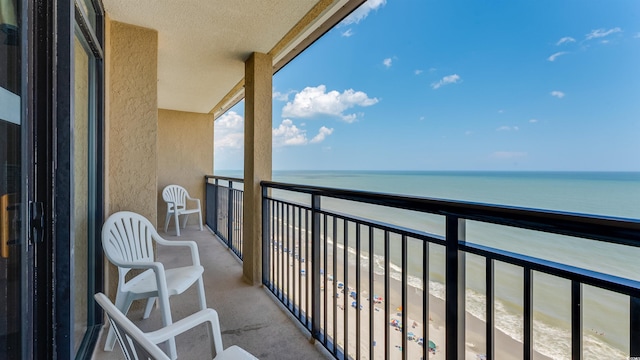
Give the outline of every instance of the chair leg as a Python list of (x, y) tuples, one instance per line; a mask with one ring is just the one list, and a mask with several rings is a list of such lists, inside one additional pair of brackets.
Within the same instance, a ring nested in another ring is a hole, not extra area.
[[(161, 311), (163, 327), (165, 327), (172, 324), (172, 321), (170, 307), (168, 296), (164, 296), (160, 295), (158, 299), (159, 305)], [(169, 357), (173, 360), (177, 358), (176, 346), (174, 337), (167, 340), (169, 351)]]
[(147, 303), (143, 317), (143, 319), (147, 319), (149, 317), (154, 305), (157, 298), (155, 297), (150, 297), (147, 302)]
[(200, 276), (200, 277), (197, 282), (198, 282), (198, 289), (199, 297), (200, 307), (202, 310), (207, 308), (206, 300), (205, 297), (205, 293), (202, 276)]
[(186, 214), (185, 216), (184, 214), (183, 225), (183, 229), (186, 228), (187, 223), (189, 215), (190, 214)]
[(180, 236), (180, 229), (179, 224), (178, 213), (176, 212), (175, 211), (174, 215), (176, 231), (177, 236)]
[(200, 231), (203, 231), (202, 216), (201, 212), (198, 212), (199, 222)]
[[(133, 301), (129, 295), (122, 293), (118, 292), (116, 299), (115, 306), (125, 315), (126, 315)], [(116, 341), (116, 335), (114, 330), (110, 325), (105, 343), (104, 351), (112, 351)]]
[(167, 232), (168, 228), (169, 221), (171, 216), (171, 214), (168, 210), (167, 212), (165, 221), (165, 225), (164, 229), (165, 233)]

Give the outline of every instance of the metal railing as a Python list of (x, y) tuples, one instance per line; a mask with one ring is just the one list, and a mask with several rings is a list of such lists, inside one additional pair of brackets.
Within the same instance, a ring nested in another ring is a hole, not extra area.
[[(391, 352), (401, 351), (401, 358), (429, 358), (431, 352), (439, 351), (447, 359), (465, 358), (467, 275), (472, 262), (480, 263), (484, 277), (484, 357), (495, 360), (499, 347), (496, 343), (496, 289), (502, 286), (496, 277), (497, 267), (510, 266), (518, 275), (522, 305), (520, 350), (524, 359), (533, 359), (535, 350), (534, 341), (534, 276), (551, 276), (567, 283), (570, 341), (568, 353), (572, 359), (582, 359), (584, 349), (583, 288), (593, 287), (628, 296), (628, 322), (628, 349), (630, 356), (640, 356), (640, 282), (634, 280), (563, 261), (554, 260), (471, 242), (478, 226), (492, 226), (562, 238), (568, 237), (582, 241), (636, 248), (640, 246), (640, 221), (636, 220), (423, 198), (401, 196), (263, 181), (263, 283), (319, 342), (337, 358), (393, 358)], [(441, 263), (443, 279), (444, 347), (438, 347), (429, 340), (430, 308), (438, 306), (429, 294), (431, 270), (437, 263)], [(389, 223), (386, 215), (394, 212), (433, 217), (440, 224), (441, 233), (413, 229)], [(382, 218), (355, 216), (354, 205), (373, 207)], [(395, 309), (390, 306), (393, 299), (399, 306)], [(419, 350), (411, 343), (417, 341)]]
[(227, 177), (213, 176), (205, 176), (206, 186), (205, 196), (206, 208), (206, 223), (219, 238), (241, 259), (243, 258), (242, 251), (243, 233), (242, 235), (243, 209), (243, 179)]

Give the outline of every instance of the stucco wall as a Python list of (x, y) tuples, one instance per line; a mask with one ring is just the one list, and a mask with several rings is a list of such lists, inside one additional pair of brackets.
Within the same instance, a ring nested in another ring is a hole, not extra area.
[[(157, 186), (157, 52), (158, 44), (156, 31), (113, 21), (106, 17), (105, 29), (105, 217), (122, 210), (128, 210), (136, 212), (146, 217), (155, 225), (157, 216), (156, 190)], [(105, 259), (105, 291), (114, 301), (118, 280), (117, 268)], [(142, 307), (142, 302), (134, 302), (133, 308)]]
[(108, 70), (107, 86), (109, 93), (107, 99), (108, 115), (107, 124), (108, 130), (107, 149), (108, 157), (106, 182), (107, 192), (107, 216), (117, 211), (128, 210), (136, 212), (146, 217), (155, 225), (157, 217), (157, 145), (158, 123), (157, 98), (157, 60), (158, 36), (157, 31), (112, 21), (107, 36)]
[[(191, 196), (200, 199), (202, 209), (203, 223), (205, 222), (205, 195), (204, 176), (213, 174), (213, 115), (158, 109), (158, 176), (157, 199), (158, 216), (157, 223), (159, 228), (164, 227), (166, 212), (166, 204), (162, 198), (162, 191), (166, 185), (175, 184), (185, 187)], [(197, 224), (197, 219), (195, 215), (189, 217), (188, 224)], [(173, 222), (169, 223), (169, 231), (173, 231)], [(193, 206), (193, 202), (188, 205)]]

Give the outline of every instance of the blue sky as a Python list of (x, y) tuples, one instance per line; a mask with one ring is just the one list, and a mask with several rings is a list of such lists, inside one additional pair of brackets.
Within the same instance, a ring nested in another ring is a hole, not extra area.
[[(640, 1), (631, 0), (478, 1), (370, 0), (275, 75), (273, 81), (273, 170), (389, 170), (640, 171)], [(243, 101), (215, 121), (215, 170), (243, 169), (242, 131)]]

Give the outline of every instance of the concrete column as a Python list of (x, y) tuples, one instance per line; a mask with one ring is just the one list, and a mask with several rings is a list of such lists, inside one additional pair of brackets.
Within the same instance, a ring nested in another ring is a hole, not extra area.
[(258, 53), (252, 53), (245, 63), (245, 112), (244, 151), (244, 182), (243, 235), (243, 277), (246, 282), (257, 285), (261, 283), (262, 273), (262, 227), (261, 194), (260, 181), (265, 180), (271, 180), (272, 170), (272, 57), (266, 54)]
[[(106, 24), (105, 45), (105, 217), (122, 210), (127, 210), (137, 212), (155, 224), (157, 217), (157, 141), (158, 135), (157, 82), (157, 67), (158, 35), (157, 31), (119, 22), (108, 20)], [(105, 290), (114, 300), (118, 279), (117, 268), (105, 259)], [(134, 308), (144, 304), (134, 302)]]
[(119, 22), (111, 21), (106, 50), (109, 60), (109, 76), (106, 80), (109, 90), (107, 104), (109, 117), (105, 120), (108, 136), (105, 150), (108, 154), (106, 181), (108, 206), (106, 216), (118, 211), (125, 210), (137, 212), (155, 224), (157, 217), (157, 145), (158, 123), (157, 92), (157, 65), (158, 35), (157, 31)]

